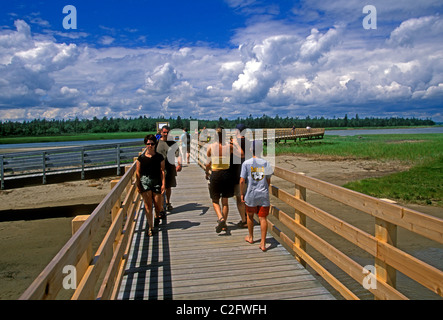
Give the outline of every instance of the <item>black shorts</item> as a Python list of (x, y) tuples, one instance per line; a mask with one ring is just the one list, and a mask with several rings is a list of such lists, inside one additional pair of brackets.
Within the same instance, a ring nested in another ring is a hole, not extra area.
[(176, 167), (174, 166), (170, 166), (166, 168), (165, 173), (165, 188), (168, 189), (177, 186), (176, 179), (177, 174)]
[(230, 171), (228, 170), (220, 170), (218, 171), (212, 171), (210, 179), (209, 190), (210, 196), (213, 201), (219, 201), (220, 197), (227, 198), (234, 196), (234, 186)]
[(142, 175), (140, 178), (140, 180), (142, 188), (142, 192), (151, 191), (154, 193), (160, 194), (161, 192), (161, 180), (159, 179), (152, 179), (151, 177)]

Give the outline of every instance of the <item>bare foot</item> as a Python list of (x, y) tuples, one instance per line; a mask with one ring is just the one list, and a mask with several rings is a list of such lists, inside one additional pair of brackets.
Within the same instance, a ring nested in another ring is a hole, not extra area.
[(264, 245), (260, 244), (260, 249), (264, 252), (268, 251), (267, 250), (266, 246), (263, 244)]
[(251, 244), (253, 244), (254, 243), (253, 238), (248, 235), (248, 236), (245, 237), (245, 241)]

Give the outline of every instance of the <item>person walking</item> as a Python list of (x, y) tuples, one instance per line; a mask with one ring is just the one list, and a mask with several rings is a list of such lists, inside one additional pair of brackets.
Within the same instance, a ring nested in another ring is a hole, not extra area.
[(245, 211), (245, 205), (243, 201), (241, 201), (240, 182), (241, 167), (243, 162), (251, 156), (250, 149), (250, 142), (245, 136), (246, 125), (240, 123), (236, 126), (234, 139), (235, 139), (240, 147), (237, 152), (235, 148), (231, 154), (230, 165), (231, 174), (234, 180), (234, 195), (236, 199), (236, 203), (237, 207), (241, 220), (237, 224), (237, 226), (243, 228), (247, 228), (247, 219)]
[(245, 203), (245, 207), (247, 216), (247, 221), (249, 234), (244, 238), (248, 243), (253, 244), (253, 229), (254, 225), (253, 218), (254, 214), (258, 215), (260, 223), (261, 235), (260, 248), (263, 252), (266, 251), (267, 215), (268, 216), (270, 208), (269, 191), (270, 180), (273, 173), (273, 169), (269, 162), (264, 159), (260, 158), (263, 150), (263, 143), (259, 139), (252, 142), (252, 158), (245, 161), (242, 165), (240, 178), (241, 198)]
[[(164, 157), (165, 161), (165, 171), (166, 189), (165, 193), (166, 197), (165, 210), (170, 211), (173, 209), (170, 201), (173, 187), (174, 189), (177, 185), (176, 180), (177, 172), (180, 172), (182, 169), (181, 158), (178, 145), (175, 141), (168, 140), (168, 135), (170, 131), (170, 126), (163, 126), (161, 130), (161, 138), (158, 142), (156, 149), (156, 152), (160, 153)], [(177, 167), (175, 164), (175, 160), (177, 157)]]
[[(229, 169), (230, 163), (230, 156), (234, 148), (239, 148), (237, 143), (230, 144), (225, 138), (225, 131), (220, 127), (216, 129), (216, 141), (210, 144), (209, 145), (207, 151), (207, 161), (205, 170), (206, 172), (206, 178), (210, 180), (209, 187), (209, 191), (213, 206), (218, 219), (217, 221), (216, 232), (219, 233), (223, 230), (227, 231), (227, 227), (226, 223), (229, 211), (228, 198), (233, 197), (234, 193), (234, 186), (232, 177)], [(209, 177), (209, 170), (211, 170), (211, 173)], [(221, 199), (221, 206), (220, 203), (220, 197)]]
[[(143, 199), (145, 207), (145, 211), (148, 224), (148, 236), (153, 236), (153, 227), (159, 224), (160, 214), (162, 206), (162, 195), (165, 191), (165, 161), (163, 156), (155, 151), (155, 147), (157, 140), (153, 134), (145, 136), (144, 141), (146, 147), (145, 151), (138, 157), (136, 164), (136, 186)], [(154, 222), (152, 212), (153, 208), (154, 203), (156, 217)]]

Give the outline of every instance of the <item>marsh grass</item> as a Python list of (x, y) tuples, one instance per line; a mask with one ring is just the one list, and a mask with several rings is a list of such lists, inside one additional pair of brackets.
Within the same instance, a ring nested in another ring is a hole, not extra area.
[(436, 159), (414, 167), (406, 171), (401, 172), (378, 178), (372, 178), (351, 182), (345, 185), (345, 187), (370, 195), (382, 198), (396, 199), (407, 202), (430, 205), (434, 205), (443, 207), (443, 157), (441, 156)]
[(378, 197), (413, 203), (443, 206), (443, 134), (427, 134), (405, 135), (373, 135), (351, 136), (327, 136), (322, 140), (301, 141), (276, 144), (276, 155), (289, 153), (325, 155), (343, 159), (351, 158), (356, 159), (367, 159), (380, 161), (380, 166), (385, 161), (398, 161), (412, 167), (409, 170), (378, 178), (373, 178), (347, 183), (345, 187), (367, 194)]

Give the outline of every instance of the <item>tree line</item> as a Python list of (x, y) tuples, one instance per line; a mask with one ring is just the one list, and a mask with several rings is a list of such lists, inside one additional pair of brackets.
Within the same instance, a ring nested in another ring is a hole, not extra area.
[(234, 128), (239, 123), (243, 123), (249, 128), (290, 128), (294, 126), (298, 128), (303, 128), (309, 126), (313, 128), (376, 127), (405, 126), (424, 126), (435, 125), (435, 122), (430, 119), (404, 118), (395, 117), (387, 118), (380, 118), (370, 117), (360, 118), (357, 113), (354, 117), (350, 118), (346, 115), (342, 118), (337, 118), (329, 119), (322, 117), (309, 117), (303, 118), (295, 117), (281, 117), (277, 115), (273, 117), (265, 115), (258, 117), (249, 116), (245, 118), (229, 119), (220, 117), (218, 120), (204, 120), (191, 118), (183, 119), (179, 116), (175, 118), (155, 117), (157, 118), (142, 116), (135, 118), (112, 118), (103, 117), (101, 120), (96, 117), (92, 119), (64, 119), (56, 120), (36, 119), (29, 121), (18, 122), (10, 121), (0, 121), (0, 133), (2, 137), (13, 136), (29, 136), (58, 135), (88, 133), (125, 132), (151, 132), (156, 131), (156, 122), (169, 122), (171, 128), (190, 128), (190, 121), (198, 121), (199, 128), (215, 128), (219, 126), (226, 128)]

